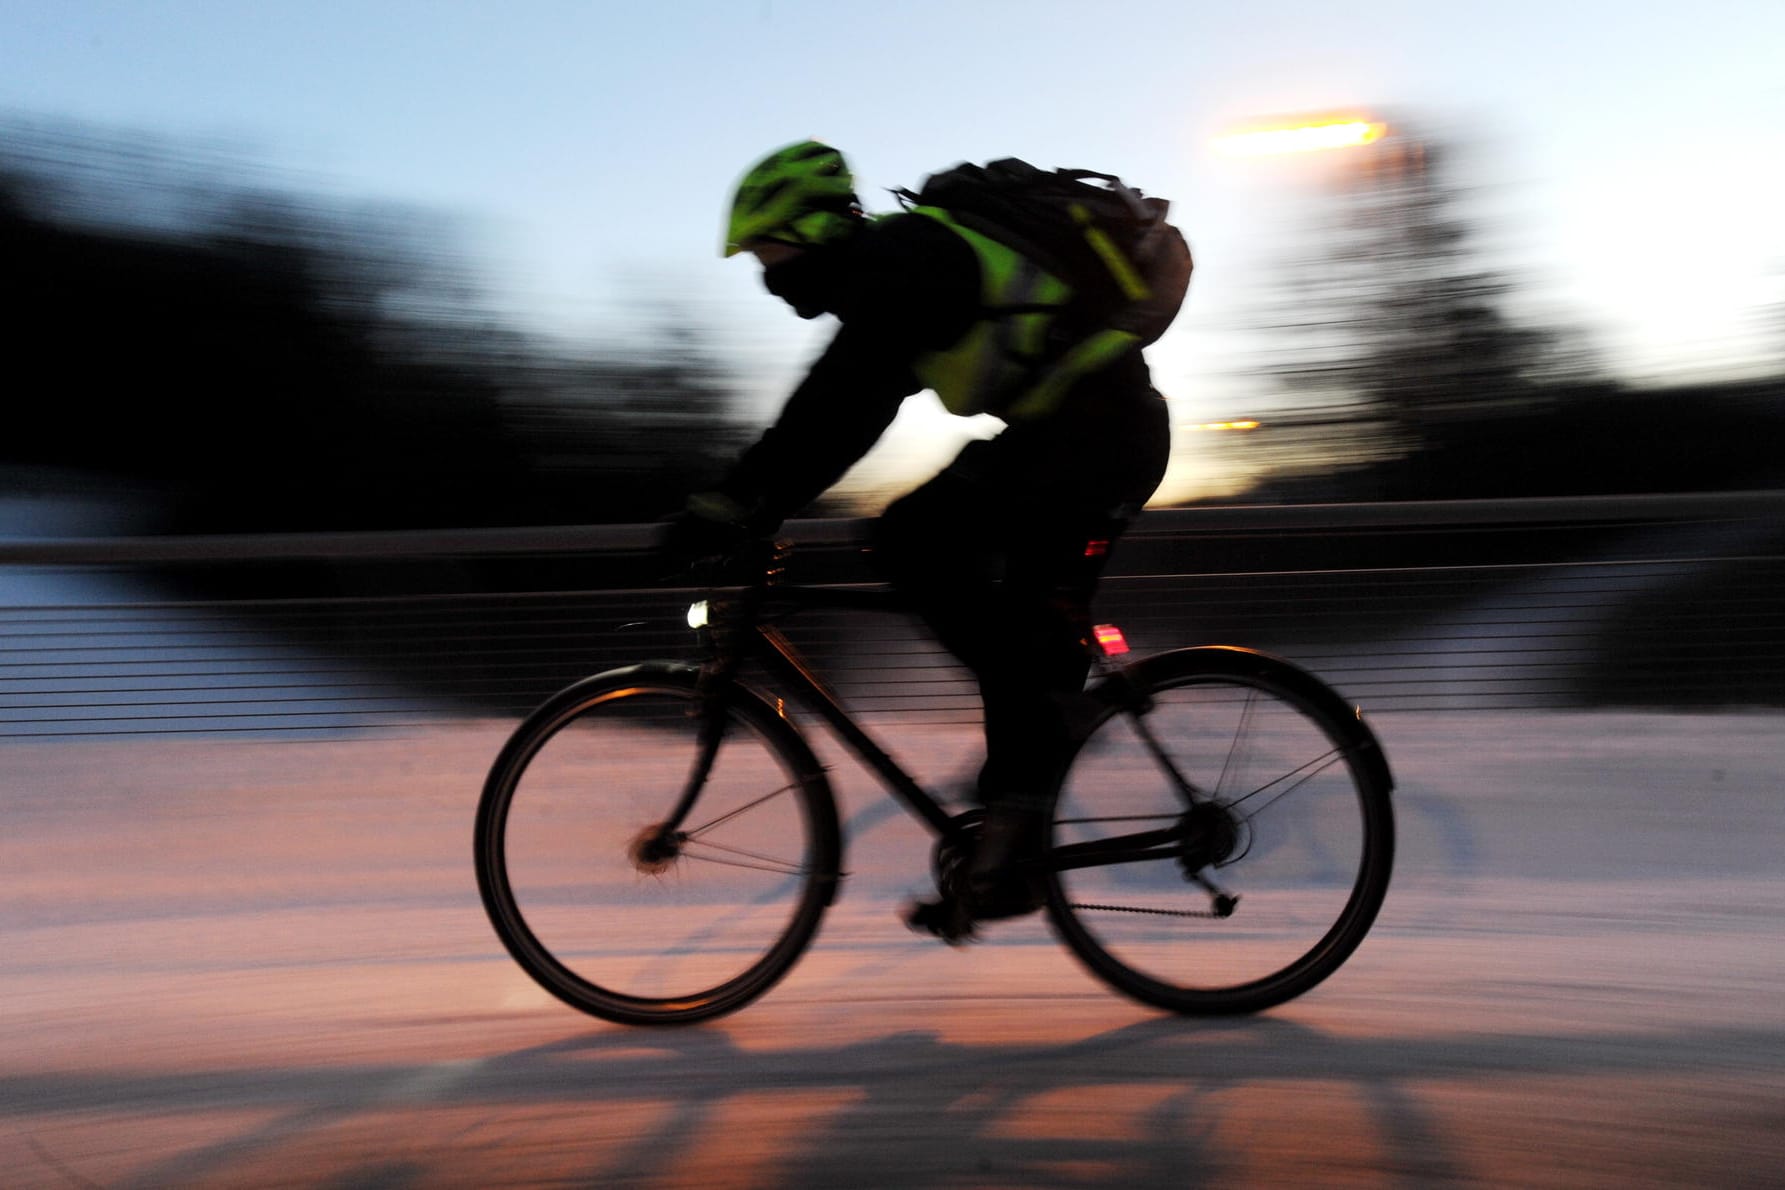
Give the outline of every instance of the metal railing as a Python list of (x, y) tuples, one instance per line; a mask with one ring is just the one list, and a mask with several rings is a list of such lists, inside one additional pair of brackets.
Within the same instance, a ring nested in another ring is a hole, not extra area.
[[(1370, 711), (1598, 705), (1724, 706), (1785, 702), (1785, 494), (1763, 493), (1176, 510), (1146, 513), (1119, 548), (1100, 594), (1099, 617), (1119, 622), (1139, 652), (1195, 643), (1239, 643), (1286, 655), (1316, 671)], [(415, 726), (458, 716), (514, 717), (571, 679), (620, 663), (687, 652), (691, 641), (681, 617), (690, 593), (649, 583), (649, 525), (335, 534), (0, 541), (0, 739), (190, 732), (315, 732)], [(788, 628), (864, 714), (970, 721), (979, 711), (973, 683), (912, 622), (828, 611), (802, 616)], [(804, 521), (789, 525), (798, 563), (816, 577), (845, 581), (869, 578), (859, 559), (867, 521)]]

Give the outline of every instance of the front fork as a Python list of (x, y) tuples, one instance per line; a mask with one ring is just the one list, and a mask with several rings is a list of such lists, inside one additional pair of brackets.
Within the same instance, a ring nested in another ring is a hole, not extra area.
[(737, 664), (728, 649), (712, 648), (714, 629), (703, 627), (700, 632), (710, 651), (709, 659), (702, 667), (696, 683), (696, 698), (688, 714), (698, 718), (695, 756), (681, 792), (668, 817), (643, 832), (632, 844), (632, 858), (642, 871), (658, 871), (678, 857), (689, 836), (681, 829), (708, 781), (728, 726), (730, 699)]

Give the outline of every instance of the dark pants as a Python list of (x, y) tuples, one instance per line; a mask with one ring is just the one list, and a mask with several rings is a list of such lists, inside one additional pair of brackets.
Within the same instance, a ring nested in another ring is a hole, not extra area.
[(1150, 390), (1097, 402), (1088, 401), (1045, 422), (1014, 424), (992, 440), (972, 443), (940, 475), (892, 504), (877, 525), (875, 556), (881, 572), (906, 593), (940, 640), (978, 678), (983, 702), (987, 758), (978, 783), (981, 800), (1041, 809), (1051, 797), (1072, 751), (1066, 712), (1089, 672), (1090, 600), (1113, 543), (1162, 478), (1169, 451), (1169, 425), (1164, 401)]

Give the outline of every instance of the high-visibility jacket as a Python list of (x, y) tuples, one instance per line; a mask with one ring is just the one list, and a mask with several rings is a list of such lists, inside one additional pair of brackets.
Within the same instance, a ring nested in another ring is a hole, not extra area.
[[(773, 425), (731, 467), (718, 487), (755, 518), (775, 522), (806, 506), (866, 453), (890, 425), (905, 398), (930, 387), (962, 409), (990, 410), (1008, 421), (1047, 423), (1058, 418), (1100, 420), (1090, 412), (1155, 400), (1142, 352), (1129, 350), (1092, 374), (1043, 365), (1039, 382), (1011, 396), (997, 391), (995, 379), (980, 387), (970, 381), (977, 345), (988, 342), (981, 324), (1000, 316), (987, 313), (987, 280), (1015, 256), (999, 245), (978, 244), (939, 218), (903, 212), (869, 222), (855, 238), (773, 267), (763, 274), (767, 288), (805, 318), (835, 314), (840, 328), (784, 404)], [(1017, 322), (1008, 342), (1033, 349), (1048, 338), (1034, 328), (1054, 325), (1058, 310), (1050, 307), (1036, 323)], [(1051, 413), (1041, 412), (1051, 393), (1056, 403)]]
[(1076, 380), (1140, 346), (1139, 337), (1114, 327), (1098, 330), (1062, 349), (1056, 338), (1060, 320), (1075, 296), (1071, 286), (1016, 250), (955, 220), (941, 208), (918, 206), (906, 213), (928, 217), (955, 232), (972, 248), (980, 269), (980, 318), (953, 345), (917, 357), (912, 367), (924, 386), (934, 390), (946, 409), (961, 416), (990, 412), (1014, 421), (1048, 415)]

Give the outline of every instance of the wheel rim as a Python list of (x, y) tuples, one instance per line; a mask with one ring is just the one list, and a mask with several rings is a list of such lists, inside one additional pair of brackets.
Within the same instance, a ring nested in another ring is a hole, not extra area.
[(695, 759), (698, 721), (689, 690), (628, 687), (582, 701), (540, 731), (541, 740), (513, 768), (485, 841), (491, 912), (516, 958), (550, 991), (586, 1010), (627, 1019), (707, 1016), (745, 1002), (778, 977), (809, 938), (824, 903), (823, 887), (835, 871), (801, 777), (758, 725), (733, 716), (702, 794), (670, 846), (650, 841), (674, 806)]
[[(1213, 797), (1237, 819), (1238, 837), (1212, 875), (1240, 898), (1230, 917), (1220, 916), (1212, 893), (1187, 878), (1184, 852), (1144, 862), (1060, 872), (1052, 892), (1056, 921), (1075, 950), (1102, 976), (1143, 1000), (1182, 1010), (1248, 1010), (1300, 993), (1342, 961), (1374, 914), (1386, 875), (1380, 802), (1334, 732), (1302, 700), (1262, 678), (1204, 674), (1153, 692), (1147, 725), (1200, 796)], [(1114, 715), (1093, 733), (1069, 773), (1055, 811), (1054, 842), (1058, 846), (1140, 831), (1196, 825), (1169, 775), (1151, 755), (1126, 715)]]

